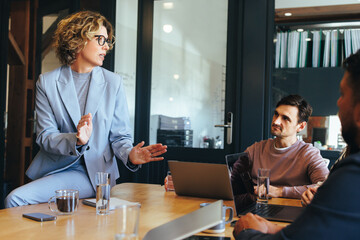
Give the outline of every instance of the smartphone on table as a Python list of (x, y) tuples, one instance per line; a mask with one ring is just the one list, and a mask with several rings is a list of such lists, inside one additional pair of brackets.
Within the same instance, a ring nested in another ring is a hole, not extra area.
[(48, 221), (56, 220), (56, 216), (46, 214), (42, 213), (25, 213), (27, 214), (23, 214), (23, 217), (37, 221), (41, 222)]

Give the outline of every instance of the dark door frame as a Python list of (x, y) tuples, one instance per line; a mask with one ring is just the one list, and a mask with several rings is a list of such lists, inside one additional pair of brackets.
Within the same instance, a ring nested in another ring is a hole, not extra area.
[(2, 46), (0, 49), (0, 208), (1, 210), (4, 206), (5, 189), (4, 180), (5, 152), (5, 127), (4, 114), (6, 110), (6, 91), (7, 85), (6, 81), (7, 77), (7, 72), (8, 50), (8, 43), (9, 39), (8, 35), (9, 29), (8, 30), (9, 22), (10, 0), (4, 0), (0, 2), (0, 45)]

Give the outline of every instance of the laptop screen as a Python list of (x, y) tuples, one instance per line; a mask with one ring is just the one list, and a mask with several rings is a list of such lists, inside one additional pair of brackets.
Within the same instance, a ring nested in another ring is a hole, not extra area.
[(231, 183), (236, 213), (238, 215), (246, 209), (252, 205), (256, 203), (257, 198), (254, 192), (254, 184), (251, 177), (250, 173), (252, 166), (247, 152), (243, 152), (241, 153), (226, 155), (226, 162), (229, 169), (231, 173)]
[(224, 164), (217, 164), (205, 163), (191, 162), (175, 161), (169, 160), (168, 162), (171, 173), (175, 191), (177, 195), (200, 197), (209, 198), (232, 200), (233, 198), (232, 190), (230, 182), (229, 175), (228, 167)]

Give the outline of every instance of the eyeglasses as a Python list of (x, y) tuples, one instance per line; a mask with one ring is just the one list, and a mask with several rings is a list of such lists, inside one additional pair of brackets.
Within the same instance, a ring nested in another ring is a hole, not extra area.
[(113, 40), (108, 39), (110, 38), (105, 38), (105, 36), (103, 35), (96, 35), (93, 37), (97, 37), (98, 43), (100, 46), (104, 46), (105, 42), (107, 43), (110, 48), (113, 46), (115, 41)]

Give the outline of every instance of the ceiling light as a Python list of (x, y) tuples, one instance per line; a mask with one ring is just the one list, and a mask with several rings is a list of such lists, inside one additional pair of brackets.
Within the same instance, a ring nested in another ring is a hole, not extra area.
[(292, 13), (288, 12), (283, 15), (287, 16), (292, 16)]
[(178, 78), (179, 80), (179, 74), (175, 74), (174, 73), (173, 78), (177, 80)]
[(169, 100), (171, 102), (174, 100), (173, 97), (170, 97)]
[(166, 24), (163, 26), (163, 31), (167, 33), (168, 33), (172, 32), (173, 28), (172, 25)]
[(306, 38), (305, 41), (311, 41), (311, 38)]
[(167, 2), (163, 3), (163, 8), (166, 9), (173, 9), (174, 5), (174, 3), (172, 2)]
[(303, 29), (297, 29), (297, 32), (303, 32), (305, 30)]

